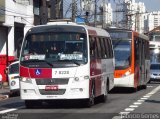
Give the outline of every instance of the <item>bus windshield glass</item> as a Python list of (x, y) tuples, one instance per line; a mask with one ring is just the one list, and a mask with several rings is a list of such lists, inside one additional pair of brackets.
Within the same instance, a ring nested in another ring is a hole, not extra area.
[(150, 48), (150, 61), (153, 62), (160, 62), (160, 49), (158, 48)]
[(122, 40), (118, 40), (117, 42), (117, 40), (113, 40), (113, 44), (115, 57), (115, 65), (116, 69), (121, 69), (126, 68), (130, 66), (130, 61), (131, 63), (130, 59), (131, 61), (131, 41)]
[(124, 69), (128, 68), (131, 64), (131, 32), (119, 31), (107, 31), (110, 33), (113, 44), (114, 53), (115, 57), (115, 69)]
[(26, 38), (23, 44), (22, 52), (21, 57), (21, 62), (27, 62), (31, 61), (38, 62), (43, 61), (48, 62), (53, 65), (55, 64), (53, 63), (57, 64), (57, 62), (65, 62), (65, 64), (70, 62), (81, 65), (87, 63), (87, 44), (86, 35), (85, 33), (67, 32), (52, 32), (50, 33), (46, 32), (48, 33), (29, 34)]
[(160, 41), (160, 33), (158, 34), (159, 33), (150, 35), (150, 40), (153, 41)]
[(153, 70), (160, 70), (160, 64), (151, 64), (150, 69)]

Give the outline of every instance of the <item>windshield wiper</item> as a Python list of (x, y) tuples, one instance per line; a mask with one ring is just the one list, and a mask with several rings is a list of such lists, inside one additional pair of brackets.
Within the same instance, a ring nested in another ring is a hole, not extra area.
[(70, 60), (66, 59), (64, 60), (57, 60), (59, 61), (63, 61), (61, 62), (65, 61), (69, 61), (72, 62), (77, 65), (80, 66), (81, 64), (74, 60)]
[(70, 61), (75, 62), (73, 63), (79, 66), (82, 65), (76, 61), (72, 60)]
[(44, 62), (48, 64), (49, 66), (53, 67), (53, 64), (49, 62), (46, 60), (41, 60), (35, 59), (31, 59), (29, 60), (24, 60), (23, 63), (36, 62)]

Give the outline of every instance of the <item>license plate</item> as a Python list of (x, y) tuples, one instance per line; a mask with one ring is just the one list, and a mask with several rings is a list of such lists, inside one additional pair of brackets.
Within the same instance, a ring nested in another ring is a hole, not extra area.
[(48, 91), (58, 91), (58, 86), (48, 85), (50, 86), (45, 86), (45, 90)]

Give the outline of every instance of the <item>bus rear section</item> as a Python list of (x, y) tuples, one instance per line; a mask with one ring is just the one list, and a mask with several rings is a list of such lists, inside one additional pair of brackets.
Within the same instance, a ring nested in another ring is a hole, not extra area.
[[(105, 92), (103, 84), (107, 82), (101, 79), (96, 83), (94, 92), (99, 92), (92, 98), (92, 85), (93, 83), (91, 79), (90, 72), (90, 64), (89, 39), (88, 41), (89, 36), (89, 32), (85, 26), (81, 26), (71, 23), (60, 24), (46, 25), (34, 27), (29, 30), (24, 39), (22, 48), (21, 52), (20, 63), (20, 87), (21, 99), (25, 100), (26, 107), (30, 107), (34, 106), (36, 101), (58, 100), (81, 99), (87, 100), (87, 105), (92, 105), (94, 98), (101, 95), (105, 97), (107, 93)], [(102, 72), (98, 64), (99, 71)]]
[(149, 42), (147, 37), (144, 37), (137, 33), (133, 31), (124, 29), (116, 29), (112, 28), (114, 29), (107, 29), (107, 30), (110, 34), (112, 39), (114, 52), (115, 58), (115, 65), (114, 82), (114, 86), (117, 87), (129, 87), (134, 89), (137, 90), (137, 87), (142, 85), (142, 86), (146, 87), (146, 83), (148, 82), (149, 78), (149, 64), (150, 66), (149, 57), (149, 53), (144, 51), (147, 50), (149, 46)]

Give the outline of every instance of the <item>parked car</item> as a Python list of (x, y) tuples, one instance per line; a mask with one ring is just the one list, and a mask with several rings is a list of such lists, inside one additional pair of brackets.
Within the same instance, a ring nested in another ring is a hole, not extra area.
[(16, 93), (20, 94), (19, 93), (19, 61), (16, 61), (12, 63), (8, 66), (8, 79), (9, 83), (10, 93), (12, 95)]
[(150, 82), (153, 81), (158, 81), (159, 80), (160, 82), (160, 63), (151, 63), (150, 70)]

